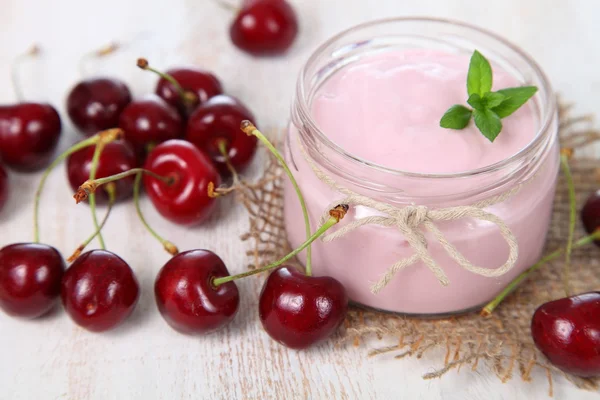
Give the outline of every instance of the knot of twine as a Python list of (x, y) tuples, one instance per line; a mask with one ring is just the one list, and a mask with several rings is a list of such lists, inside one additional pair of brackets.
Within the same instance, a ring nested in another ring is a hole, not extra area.
[[(304, 157), (318, 179), (347, 197), (331, 203), (325, 210), (329, 209), (338, 204), (347, 204), (353, 206), (365, 206), (381, 212), (384, 216), (369, 216), (355, 220), (337, 230), (322, 237), (323, 242), (328, 242), (338, 239), (359, 228), (366, 225), (377, 225), (396, 228), (402, 233), (406, 240), (414, 251), (413, 255), (398, 261), (388, 268), (381, 279), (371, 286), (371, 291), (378, 294), (394, 277), (400, 270), (421, 260), (432, 272), (442, 285), (447, 286), (449, 281), (444, 271), (431, 256), (428, 250), (428, 243), (423, 231), (423, 227), (432, 234), (435, 239), (458, 265), (471, 272), (486, 277), (498, 277), (508, 272), (516, 263), (518, 256), (518, 244), (515, 236), (502, 219), (483, 209), (492, 205), (503, 202), (518, 192), (523, 184), (518, 185), (511, 189), (499, 195), (471, 205), (432, 209), (422, 205), (410, 205), (400, 208), (357, 193), (336, 183), (333, 179), (320, 170), (307, 153), (302, 145), (299, 145)], [(464, 218), (471, 218), (490, 222), (496, 225), (509, 247), (509, 254), (505, 264), (495, 269), (484, 268), (474, 265), (461, 254), (447, 239), (435, 224), (436, 221), (447, 221), (458, 220)], [(324, 223), (330, 216), (327, 210), (321, 217), (320, 225)]]

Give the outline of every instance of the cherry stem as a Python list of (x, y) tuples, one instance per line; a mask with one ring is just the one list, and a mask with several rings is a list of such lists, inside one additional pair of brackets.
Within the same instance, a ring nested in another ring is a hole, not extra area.
[(238, 14), (241, 10), (242, 9), (230, 3), (225, 0), (215, 0), (218, 5), (222, 8), (233, 13)]
[(33, 214), (34, 232), (34, 242), (39, 243), (39, 206), (42, 192), (48, 177), (54, 168), (61, 163), (72, 154), (84, 148), (95, 145), (100, 141), (104, 141), (107, 143), (120, 138), (123, 136), (123, 130), (116, 128), (103, 131), (80, 142), (74, 145), (62, 153), (47, 167), (43, 173), (35, 193), (34, 200), (34, 210)]
[[(309, 216), (304, 197), (292, 173), (284, 159), (277, 149), (272, 144), (254, 125), (251, 121), (246, 120), (241, 122), (241, 130), (247, 134), (256, 136), (269, 150), (274, 155), (281, 165), (291, 182), (298, 197), (302, 209), (306, 231), (307, 241), (311, 236), (311, 230)], [(307, 253), (305, 269), (307, 277), (312, 275), (312, 252), (310, 242), (307, 249)]]
[(33, 45), (28, 51), (24, 53), (17, 56), (14, 60), (11, 65), (11, 81), (14, 93), (18, 102), (22, 102), (24, 98), (22, 87), (20, 83), (19, 74), (19, 69), (22, 61), (30, 57), (38, 55), (40, 53), (40, 49), (37, 45)]
[[(533, 272), (540, 268), (540, 267), (562, 255), (567, 250), (563, 249), (559, 249), (545, 256), (532, 266), (520, 274), (504, 288), (505, 289), (482, 309), (480, 314), (483, 316), (487, 316), (491, 314), (496, 307), (525, 279)], [(572, 248), (578, 248), (589, 244), (600, 239), (600, 228), (589, 235), (584, 237), (573, 243)]]
[(235, 168), (232, 164), (229, 156), (228, 141), (225, 139), (219, 139), (217, 142), (217, 146), (221, 154), (224, 158), (226, 165), (232, 176), (234, 183), (239, 182), (239, 177), (237, 172)]
[(146, 174), (169, 185), (174, 184), (175, 178), (171, 176), (163, 176), (149, 170), (141, 168), (132, 168), (132, 169), (113, 175), (107, 177), (95, 179), (89, 179), (81, 185), (73, 196), (78, 203), (86, 199), (94, 193), (97, 189), (99, 187), (108, 183), (113, 182), (133, 175), (142, 174), (140, 173)]
[(572, 149), (566, 148), (561, 150), (561, 155), (560, 159), (563, 172), (567, 184), (569, 201), (569, 207), (570, 211), (569, 216), (569, 227), (567, 244), (565, 254), (565, 264), (563, 274), (563, 284), (566, 295), (568, 298), (570, 295), (570, 276), (571, 258), (574, 236), (577, 214), (575, 189), (572, 175), (569, 164), (569, 160), (573, 153)]
[(180, 98), (185, 104), (189, 105), (193, 105), (198, 100), (196, 95), (193, 92), (184, 90), (178, 81), (169, 74), (158, 70), (150, 66), (148, 60), (144, 58), (138, 58), (137, 62), (137, 66), (141, 69), (150, 71), (156, 74), (160, 77), (168, 81), (175, 89), (177, 91)]
[(330, 217), (325, 223), (300, 246), (279, 260), (263, 267), (233, 276), (227, 276), (213, 279), (212, 284), (216, 287), (225, 283), (267, 271), (277, 267), (294, 257), (299, 253), (306, 248), (309, 248), (310, 244), (325, 233), (329, 229), (343, 219), (348, 210), (348, 205), (343, 204), (335, 207), (334, 209), (330, 210)]
[(98, 229), (81, 244), (72, 254), (67, 260), (68, 263), (72, 262), (82, 253), (85, 248), (95, 237), (99, 235), (104, 226), (107, 221), (116, 200), (116, 187), (114, 183), (109, 183), (104, 188), (108, 195), (108, 201), (107, 210), (105, 215)]
[(115, 42), (111, 42), (103, 46), (98, 49), (91, 51), (83, 55), (80, 59), (78, 64), (78, 68), (80, 76), (84, 78), (89, 75), (86, 66), (85, 67), (86, 62), (93, 58), (101, 58), (112, 54), (116, 51), (121, 47), (119, 43)]
[(137, 214), (140, 220), (145, 227), (163, 246), (166, 251), (172, 255), (177, 255), (179, 252), (178, 248), (171, 242), (163, 238), (153, 230), (146, 220), (141, 209), (139, 202), (141, 181), (143, 171), (139, 171), (136, 176), (134, 186), (134, 193), (133, 191), (134, 202)]
[[(101, 232), (96, 213), (96, 204), (95, 193), (93, 192), (89, 194), (89, 204), (93, 222), (95, 228), (98, 233), (97, 237), (100, 244), (101, 249), (106, 249), (105, 243)], [(95, 178), (101, 154), (105, 146), (105, 143), (99, 141), (96, 145), (91, 164), (89, 177), (89, 181), (93, 181)]]

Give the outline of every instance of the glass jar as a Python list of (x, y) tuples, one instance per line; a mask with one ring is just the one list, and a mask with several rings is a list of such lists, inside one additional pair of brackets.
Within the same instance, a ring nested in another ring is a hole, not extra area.
[[(300, 73), (285, 148), (285, 156), (305, 197), (313, 233), (318, 226), (320, 217), (329, 205), (344, 197), (317, 178), (304, 156), (310, 157), (316, 166), (340, 185), (377, 201), (395, 206), (422, 205), (432, 209), (468, 205), (500, 195), (518, 186), (520, 190), (510, 198), (484, 209), (502, 219), (514, 234), (518, 242), (519, 254), (515, 266), (504, 275), (491, 278), (472, 273), (459, 266), (433, 237), (424, 231), (429, 253), (444, 271), (449, 281), (447, 286), (442, 285), (427, 266), (418, 262), (399, 271), (383, 290), (374, 295), (370, 289), (394, 263), (415, 253), (396, 227), (365, 225), (332, 242), (316, 241), (313, 245), (313, 274), (333, 276), (344, 284), (352, 301), (361, 305), (387, 311), (413, 315), (441, 315), (465, 312), (485, 304), (504, 288), (514, 277), (538, 260), (542, 252), (550, 219), (559, 165), (558, 122), (555, 98), (547, 79), (535, 62), (522, 51), (494, 34), (459, 22), (424, 18), (397, 18), (371, 22), (349, 29), (323, 44), (310, 58)], [(474, 49), (480, 50), (491, 62), (507, 71), (523, 84), (538, 86), (538, 93), (528, 102), (535, 116), (537, 133), (532, 141), (518, 153), (487, 167), (453, 174), (423, 174), (390, 169), (350, 154), (328, 138), (328, 132), (322, 132), (311, 115), (311, 102), (323, 82), (342, 68), (368, 55), (398, 49), (433, 49), (470, 55)], [(510, 249), (495, 224), (477, 219), (463, 218), (456, 220), (435, 223), (447, 239), (475, 266), (496, 269), (506, 262)], [(284, 191), (284, 213), (286, 230), (291, 246), (296, 247), (305, 240), (305, 228), (299, 202), (291, 185), (286, 181)], [(352, 208), (340, 226), (369, 215), (381, 215), (371, 208), (360, 205)]]

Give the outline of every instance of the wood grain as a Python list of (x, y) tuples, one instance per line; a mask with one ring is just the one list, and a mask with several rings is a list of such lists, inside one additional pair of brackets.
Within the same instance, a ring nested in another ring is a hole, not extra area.
[[(545, 399), (547, 390), (543, 375), (530, 384), (515, 380), (504, 386), (484, 372), (456, 371), (437, 381), (422, 381), (421, 376), (444, 359), (442, 353), (417, 360), (396, 360), (386, 356), (367, 358), (367, 346), (334, 349), (330, 343), (304, 352), (288, 351), (267, 338), (257, 319), (258, 278), (241, 281), (242, 307), (236, 320), (225, 331), (206, 337), (188, 337), (176, 333), (163, 322), (155, 307), (152, 292), (154, 276), (168, 257), (137, 222), (132, 203), (120, 204), (105, 229), (108, 247), (126, 259), (138, 275), (142, 289), (141, 301), (132, 317), (120, 328), (108, 334), (91, 334), (75, 326), (60, 309), (40, 321), (18, 321), (0, 314), (0, 399), (364, 399)], [(28, 98), (53, 101), (64, 113), (64, 94), (78, 80), (77, 61), (82, 53), (115, 39), (125, 42), (123, 51), (90, 67), (93, 74), (115, 75), (130, 82), (136, 95), (151, 91), (155, 78), (136, 69), (135, 58), (143, 55), (159, 68), (191, 62), (213, 70), (222, 78), (227, 91), (248, 103), (263, 128), (285, 125), (297, 74), (305, 59), (319, 43), (338, 31), (363, 21), (395, 15), (426, 15), (455, 18), (485, 26), (520, 45), (542, 64), (558, 91), (578, 104), (578, 111), (600, 113), (600, 81), (597, 43), (600, 3), (593, 1), (505, 0), (501, 2), (476, 2), (465, 0), (376, 1), (352, 0), (292, 0), (300, 15), (302, 33), (292, 51), (284, 58), (254, 59), (232, 48), (226, 31), (232, 16), (211, 0), (133, 1), (75, 1), (0, 0), (0, 76), (5, 77), (0, 102), (14, 101), (7, 84), (10, 59), (36, 41), (45, 51), (38, 62), (22, 65), (23, 88)], [(161, 219), (146, 200), (142, 205), (153, 225), (183, 249), (205, 247), (220, 254), (232, 272), (243, 271), (248, 261), (239, 236), (248, 226), (243, 209), (225, 199), (218, 213), (205, 225), (191, 229), (177, 227)], [(63, 167), (52, 174), (42, 200), (42, 239), (67, 255), (92, 230), (87, 206), (72, 203)], [(10, 201), (0, 215), (0, 244), (31, 240), (32, 195), (40, 175), (12, 174)], [(577, 390), (561, 379), (555, 382), (556, 399), (593, 399), (599, 395)], [(79, 138), (66, 119), (62, 150)], [(259, 159), (252, 172), (258, 171)]]

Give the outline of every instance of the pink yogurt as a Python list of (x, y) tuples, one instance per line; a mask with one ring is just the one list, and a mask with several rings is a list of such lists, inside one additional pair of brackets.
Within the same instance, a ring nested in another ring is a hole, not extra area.
[[(494, 143), (490, 143), (473, 124), (460, 132), (439, 127), (439, 119), (452, 104), (465, 104), (469, 55), (425, 50), (396, 50), (363, 57), (337, 71), (316, 90), (309, 107), (315, 124), (328, 139), (353, 157), (391, 169), (422, 174), (457, 174), (489, 166), (507, 159), (525, 149), (538, 133), (540, 123), (531, 102), (503, 121), (503, 130)], [(377, 226), (365, 226), (336, 241), (325, 243), (318, 241), (313, 245), (313, 273), (332, 276), (344, 284), (352, 301), (375, 308), (409, 314), (443, 314), (463, 311), (485, 304), (504, 288), (506, 284), (540, 257), (550, 219), (558, 167), (558, 147), (554, 139), (542, 154), (533, 178), (512, 199), (486, 209), (504, 220), (517, 238), (519, 246), (519, 260), (512, 270), (498, 278), (483, 277), (464, 270), (428, 234), (429, 252), (444, 270), (451, 283), (443, 287), (423, 263), (415, 264), (398, 273), (389, 285), (376, 295), (369, 288), (396, 261), (412, 255), (413, 251), (397, 229)], [(404, 197), (389, 200), (399, 206), (414, 203), (435, 207), (466, 205), (492, 195), (488, 192), (461, 199), (441, 196), (474, 192), (498, 179), (499, 174), (475, 178), (421, 179), (391, 174), (386, 182), (401, 190)], [(473, 264), (486, 268), (498, 268), (507, 260), (508, 248), (495, 225), (481, 220), (462, 219), (437, 224), (448, 239)], [(313, 232), (317, 227), (320, 216), (330, 203), (343, 198), (316, 178), (300, 151), (299, 131), (292, 123), (285, 153), (307, 202)], [(285, 222), (289, 241), (294, 248), (305, 240), (305, 230), (298, 200), (290, 184), (285, 185)], [(494, 90), (523, 85), (517, 79), (494, 64)], [(338, 176), (334, 168), (324, 170), (337, 181), (363, 194), (379, 197), (378, 191), (367, 190)], [(359, 206), (353, 208), (341, 225), (359, 217), (378, 214), (371, 209)], [(368, 181), (368, 173), (348, 160), (337, 160), (341, 169), (353, 168)], [(504, 182), (499, 193), (518, 184), (516, 179)]]

